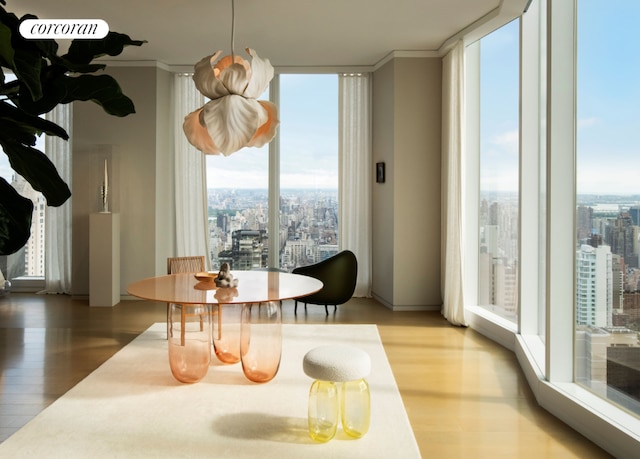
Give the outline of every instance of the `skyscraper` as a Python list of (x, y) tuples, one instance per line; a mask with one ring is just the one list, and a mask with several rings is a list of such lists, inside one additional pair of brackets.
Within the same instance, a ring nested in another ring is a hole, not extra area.
[(34, 207), (31, 226), (31, 235), (25, 246), (20, 250), (14, 254), (7, 256), (5, 277), (8, 279), (25, 276), (32, 277), (40, 277), (44, 276), (45, 215), (46, 201), (42, 194), (34, 190), (31, 186), (22, 176), (15, 174), (12, 179), (11, 185), (19, 194), (32, 201)]
[(582, 240), (587, 238), (591, 236), (593, 231), (593, 208), (588, 206), (580, 205), (577, 209), (577, 217), (576, 221), (577, 231), (577, 239)]
[(613, 223), (607, 227), (606, 241), (610, 246), (613, 253), (620, 255), (624, 258), (626, 266), (634, 268), (638, 268), (638, 233), (639, 227), (634, 224), (629, 212), (622, 212), (619, 216)]
[(576, 271), (577, 276), (576, 283), (576, 324), (597, 327), (606, 327), (612, 325), (613, 290), (612, 257), (610, 246), (603, 245), (596, 248), (589, 245), (583, 244), (577, 252)]

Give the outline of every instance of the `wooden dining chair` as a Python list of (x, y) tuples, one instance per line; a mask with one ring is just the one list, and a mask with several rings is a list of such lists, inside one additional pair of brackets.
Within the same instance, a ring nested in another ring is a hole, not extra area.
[[(196, 273), (205, 271), (205, 260), (204, 256), (185, 256), (183, 257), (171, 257), (167, 259), (167, 274), (188, 273)], [(170, 303), (167, 303), (167, 339), (169, 338), (170, 326)]]
[(204, 256), (186, 256), (184, 257), (173, 257), (167, 259), (167, 274), (186, 273), (196, 273), (205, 271), (205, 261)]

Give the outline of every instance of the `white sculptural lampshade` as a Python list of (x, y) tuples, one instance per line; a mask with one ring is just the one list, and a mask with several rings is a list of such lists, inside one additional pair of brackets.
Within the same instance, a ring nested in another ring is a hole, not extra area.
[(227, 156), (244, 147), (261, 147), (273, 139), (279, 122), (277, 108), (273, 103), (257, 99), (267, 88), (274, 74), (274, 70), (268, 59), (260, 58), (253, 49), (247, 48), (246, 52), (251, 56), (251, 62), (233, 54), (234, 29), (233, 4), (232, 0), (232, 54), (220, 58), (222, 50), (205, 57), (195, 64), (193, 79), (199, 92), (210, 99), (204, 106), (186, 116), (183, 127), (186, 137), (190, 143), (205, 154), (222, 154)]
[(275, 72), (268, 59), (261, 59), (254, 50), (247, 48), (247, 52), (252, 58), (251, 63), (238, 56), (225, 56), (218, 61), (221, 50), (210, 56), (205, 57), (194, 66), (195, 72), (193, 77), (196, 87), (203, 95), (211, 100), (202, 107), (186, 116), (183, 127), (186, 136), (190, 143), (204, 153), (229, 155), (244, 147), (260, 147), (274, 139), (279, 122), (276, 104), (256, 99), (266, 90)]

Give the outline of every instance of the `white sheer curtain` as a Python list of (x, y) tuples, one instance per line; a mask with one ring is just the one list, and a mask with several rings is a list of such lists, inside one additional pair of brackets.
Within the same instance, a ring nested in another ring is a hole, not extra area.
[(358, 274), (354, 296), (359, 297), (371, 297), (371, 177), (373, 173), (371, 165), (371, 117), (370, 74), (344, 74), (339, 76), (339, 243), (342, 250), (350, 250), (355, 254), (358, 262)]
[(453, 325), (467, 325), (464, 313), (462, 256), (463, 252), (462, 237), (462, 194), (463, 190), (462, 167), (464, 87), (464, 44), (460, 40), (443, 59), (442, 118), (442, 227), (441, 290), (443, 301), (442, 314)]
[[(45, 286), (43, 290), (37, 293), (71, 293), (71, 208), (72, 197), (61, 206), (57, 207), (46, 206), (45, 211), (45, 244), (44, 254)], [(72, 136), (71, 127), (72, 104), (59, 104), (50, 112), (45, 115), (46, 119), (53, 122), (66, 130), (69, 135), (68, 141), (55, 136), (45, 136), (45, 153), (54, 164), (60, 176), (69, 186), (73, 190), (71, 182), (72, 170), (71, 140)]]
[(204, 104), (203, 96), (195, 87), (191, 74), (175, 74), (174, 78), (175, 154), (175, 203), (176, 225), (176, 256), (185, 256), (204, 255), (207, 269), (210, 265), (207, 188), (206, 179), (206, 163), (205, 156), (188, 142), (182, 130), (184, 117)]

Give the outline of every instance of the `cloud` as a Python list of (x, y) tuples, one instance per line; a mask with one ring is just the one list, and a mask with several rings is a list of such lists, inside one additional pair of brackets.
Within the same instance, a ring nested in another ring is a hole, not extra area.
[(289, 188), (324, 189), (338, 189), (338, 179), (337, 174), (327, 174), (322, 171), (317, 171), (313, 173), (308, 172), (304, 173), (282, 173), (280, 177), (280, 181), (282, 189)]
[(577, 123), (577, 128), (580, 129), (590, 127), (599, 124), (599, 119), (596, 117), (592, 117), (588, 118), (583, 118), (578, 120)]
[(483, 145), (480, 160), (480, 185), (482, 190), (501, 191), (518, 191), (519, 169), (518, 170), (519, 153), (519, 135), (518, 130), (509, 130), (503, 131), (493, 136)]
[[(280, 171), (280, 183), (282, 188), (305, 188), (316, 189), (337, 188), (338, 174), (338, 161), (337, 146), (327, 141), (310, 142), (308, 138), (303, 138), (296, 136), (289, 139), (281, 145)], [(227, 157), (207, 155), (207, 188), (268, 188), (269, 155), (268, 145), (260, 149), (245, 148)]]
[[(279, 139), (280, 143), (280, 182), (282, 188), (337, 188), (338, 164), (338, 79), (336, 75), (281, 75), (281, 88)], [(207, 167), (208, 187), (259, 188), (266, 188), (268, 183), (269, 156), (268, 145), (260, 149), (250, 148), (241, 150), (228, 157), (207, 157)]]
[(519, 151), (519, 134), (518, 130), (512, 130), (510, 131), (504, 132), (496, 135), (491, 139), (490, 143), (499, 149), (501, 152), (517, 156)]
[(517, 162), (508, 164), (504, 163), (495, 163), (491, 166), (481, 164), (480, 179), (480, 186), (481, 190), (490, 191), (518, 191), (519, 187), (519, 172)]
[(606, 194), (629, 195), (638, 194), (638, 182), (639, 184), (638, 171), (640, 168), (640, 158), (631, 158), (625, 159), (624, 167), (621, 167), (621, 163), (617, 161), (611, 161), (610, 156), (600, 156), (599, 159), (588, 161), (578, 161), (576, 178), (577, 182), (576, 187), (578, 194)]

